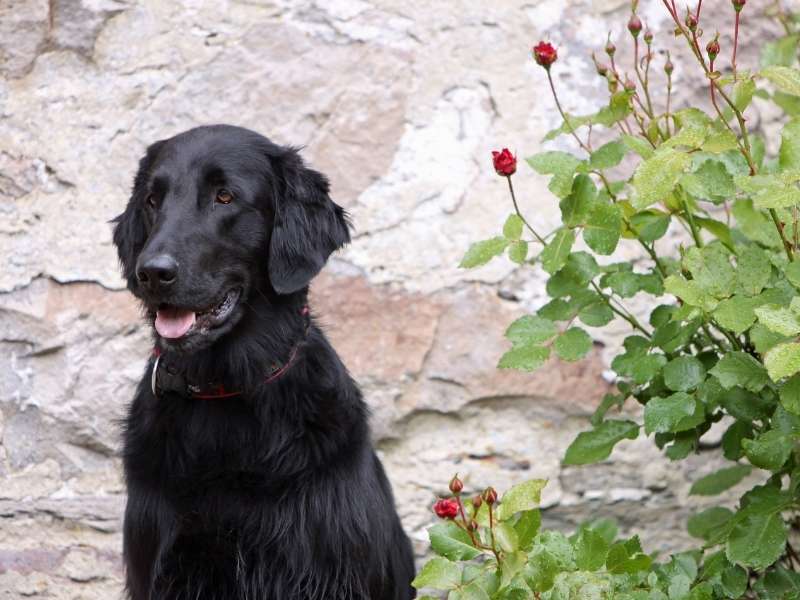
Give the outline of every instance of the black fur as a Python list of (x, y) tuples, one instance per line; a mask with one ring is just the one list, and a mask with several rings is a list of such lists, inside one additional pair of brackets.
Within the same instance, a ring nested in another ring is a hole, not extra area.
[[(124, 527), (124, 555), (128, 596), (133, 600), (404, 600), (412, 597), (413, 558), (395, 510), (391, 490), (370, 442), (366, 408), (359, 390), (314, 320), (304, 335), (307, 286), (333, 251), (350, 240), (344, 211), (329, 199), (325, 177), (305, 167), (295, 150), (275, 145), (256, 133), (227, 125), (194, 129), (152, 146), (141, 161), (129, 205), (116, 220), (114, 239), (129, 288), (140, 299), (151, 320), (159, 306), (210, 307), (232, 286), (243, 289), (238, 307), (222, 327), (174, 341), (156, 338), (157, 346), (192, 379), (219, 382), (245, 393), (230, 399), (199, 400), (171, 393), (157, 399), (150, 390), (151, 361), (130, 408), (124, 427), (123, 456), (128, 495)], [(144, 290), (136, 275), (137, 264), (153, 252), (174, 255), (180, 267), (176, 284), (165, 292)], [(296, 360), (281, 378), (263, 383), (272, 363), (285, 361), (297, 346)], [(234, 192), (230, 205), (213, 201), (220, 186)]]

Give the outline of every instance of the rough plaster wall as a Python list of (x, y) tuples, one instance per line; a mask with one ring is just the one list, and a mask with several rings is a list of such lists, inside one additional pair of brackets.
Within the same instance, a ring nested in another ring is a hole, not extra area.
[[(503, 0), (499, 2), (391, 0), (247, 1), (0, 0), (0, 495), (0, 598), (116, 598), (121, 593), (120, 518), (125, 496), (117, 462), (118, 420), (145, 365), (150, 336), (119, 276), (108, 221), (122, 210), (137, 160), (148, 143), (202, 123), (229, 122), (257, 129), (279, 142), (304, 145), (307, 159), (332, 178), (335, 198), (351, 212), (357, 229), (353, 244), (332, 262), (313, 287), (313, 304), (338, 350), (364, 388), (373, 413), (374, 436), (394, 486), (402, 517), (420, 556), (425, 552), (431, 502), (458, 470), (470, 488), (490, 482), (501, 489), (529, 477), (547, 477), (545, 522), (565, 529), (590, 516), (617, 516), (627, 531), (644, 532), (650, 550), (684, 547), (689, 481), (713, 468), (717, 450), (704, 451), (676, 469), (643, 440), (623, 445), (606, 464), (584, 469), (560, 468), (560, 458), (607, 387), (602, 375), (610, 350), (626, 331), (621, 325), (596, 338), (606, 344), (578, 365), (554, 362), (533, 376), (499, 372), (493, 368), (505, 347), (501, 332), (513, 318), (544, 303), (543, 277), (500, 262), (475, 272), (455, 268), (469, 242), (495, 234), (509, 210), (504, 183), (489, 169), (488, 151), (506, 144), (524, 155), (539, 150), (539, 138), (557, 122), (542, 74), (527, 55), (531, 43), (547, 35), (561, 46), (557, 76), (570, 110), (582, 112), (593, 108), (579, 93), (601, 88), (585, 55), (589, 48), (601, 46), (610, 22), (625, 23), (625, 0)], [(527, 213), (546, 231), (557, 221), (557, 205), (540, 178), (523, 166), (516, 179)], [(659, 1), (643, 0), (642, 9), (658, 32)], [(745, 58), (754, 54), (754, 35), (745, 33)], [(719, 14), (729, 3), (711, 0), (708, 10)]]

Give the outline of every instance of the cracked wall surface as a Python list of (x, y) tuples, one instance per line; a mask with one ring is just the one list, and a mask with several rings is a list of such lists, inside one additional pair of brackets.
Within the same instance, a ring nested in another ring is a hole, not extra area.
[[(556, 77), (570, 112), (595, 109), (585, 94), (602, 91), (586, 52), (602, 45), (611, 23), (625, 23), (626, 0), (505, 0), (500, 2), (391, 0), (267, 1), (0, 0), (0, 513), (0, 598), (109, 599), (121, 595), (120, 520), (125, 497), (118, 464), (119, 420), (144, 368), (151, 339), (119, 275), (108, 222), (124, 207), (137, 161), (147, 144), (199, 124), (227, 122), (250, 127), (282, 143), (301, 146), (308, 161), (331, 177), (335, 199), (350, 211), (355, 227), (353, 244), (334, 258), (312, 287), (313, 305), (332, 341), (363, 388), (371, 408), (374, 437), (395, 489), (400, 513), (420, 557), (425, 553), (433, 500), (457, 470), (470, 490), (489, 482), (501, 489), (526, 478), (547, 477), (544, 523), (567, 530), (587, 517), (616, 516), (626, 532), (642, 532), (649, 550), (685, 548), (684, 519), (697, 501), (688, 497), (690, 482), (719, 464), (714, 443), (677, 467), (660, 456), (648, 439), (625, 443), (602, 466), (563, 469), (562, 454), (608, 387), (603, 375), (613, 349), (626, 332), (622, 322), (595, 334), (596, 348), (583, 363), (552, 362), (535, 374), (500, 372), (494, 366), (506, 347), (502, 334), (509, 321), (545, 303), (544, 277), (501, 260), (474, 272), (456, 268), (469, 242), (495, 235), (510, 210), (503, 181), (489, 168), (489, 151), (506, 145), (524, 155), (539, 151), (542, 135), (556, 124), (553, 104), (528, 53), (531, 43), (547, 36), (560, 46)], [(559, 210), (543, 179), (522, 166), (515, 178), (525, 211), (546, 231), (556, 222)], [(759, 35), (770, 35), (768, 24), (743, 31), (743, 60), (755, 55)], [(664, 35), (660, 2), (644, 0), (641, 9), (657, 35)], [(633, 299), (633, 310), (647, 311), (647, 299)], [(617, 257), (637, 260), (636, 253), (622, 248)], [(728, 4), (711, 0), (708, 11)], [(757, 111), (752, 119), (775, 118)]]

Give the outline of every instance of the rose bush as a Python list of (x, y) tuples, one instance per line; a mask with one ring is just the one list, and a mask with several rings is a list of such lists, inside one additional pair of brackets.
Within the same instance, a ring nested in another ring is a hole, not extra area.
[[(449, 599), (606, 598), (633, 600), (709, 600), (719, 598), (800, 599), (800, 560), (791, 543), (800, 504), (800, 241), (800, 72), (796, 67), (799, 21), (771, 3), (786, 36), (764, 45), (758, 72), (740, 71), (735, 63), (741, 20), (751, 6), (740, 0), (729, 3), (734, 47), (722, 49), (718, 35), (704, 43), (702, 1), (682, 13), (674, 0), (661, 0), (679, 38), (685, 42), (687, 66), (694, 66), (705, 76), (711, 110), (672, 107), (673, 65), (668, 52), (656, 79), (654, 34), (643, 26), (634, 0), (626, 32), (632, 49), (634, 78), (623, 76), (610, 35), (605, 48), (608, 65), (592, 55), (598, 72), (608, 82), (609, 102), (593, 115), (574, 116), (562, 110), (551, 73), (557, 66), (558, 50), (544, 41), (532, 48), (533, 58), (543, 68), (563, 123), (544, 138), (571, 135), (582, 154), (550, 150), (525, 159), (536, 172), (551, 177), (549, 188), (559, 201), (562, 225), (543, 236), (524, 215), (512, 184), (517, 158), (506, 149), (493, 155), (494, 170), (507, 180), (512, 209), (500, 235), (471, 245), (460, 266), (476, 268), (504, 254), (515, 263), (547, 272), (548, 304), (510, 324), (505, 334), (512, 346), (499, 360), (499, 368), (530, 371), (541, 367), (553, 354), (566, 361), (581, 360), (592, 348), (592, 337), (585, 328), (600, 328), (619, 318), (633, 330), (611, 365), (616, 374), (615, 391), (605, 396), (591, 419), (592, 428), (578, 435), (565, 454), (565, 465), (585, 465), (606, 459), (618, 443), (649, 435), (671, 461), (688, 457), (715, 423), (724, 428), (720, 451), (731, 465), (693, 482), (691, 494), (710, 496), (727, 491), (753, 473), (759, 481), (732, 506), (711, 507), (691, 517), (687, 528), (699, 546), (658, 563), (644, 551), (638, 538), (619, 539), (615, 525), (603, 519), (582, 525), (572, 536), (541, 529), (539, 502), (544, 480), (527, 481), (506, 491), (499, 501), (493, 488), (467, 502), (460, 479), (453, 480), (446, 510), (435, 510), (443, 520), (430, 530), (431, 549), (439, 555), (424, 566), (414, 583), (418, 588), (444, 591)], [(749, 130), (746, 112), (755, 97), (774, 102), (786, 115), (777, 156), (768, 156), (761, 133)], [(653, 308), (646, 320), (638, 318), (624, 303), (637, 294), (651, 295)], [(636, 244), (645, 259), (635, 265), (610, 259), (620, 244)], [(642, 423), (617, 413), (630, 401), (643, 405)], [(604, 129), (609, 141), (596, 148), (592, 133)], [(684, 232), (681, 246), (659, 243), (670, 231), (673, 240)], [(732, 57), (725, 66), (718, 64), (726, 52)]]

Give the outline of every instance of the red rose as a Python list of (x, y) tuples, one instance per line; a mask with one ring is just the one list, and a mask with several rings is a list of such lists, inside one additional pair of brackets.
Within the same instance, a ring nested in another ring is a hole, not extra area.
[(453, 519), (459, 514), (459, 506), (457, 501), (453, 499), (440, 499), (435, 504), (433, 508), (434, 511), (439, 518), (446, 519)]
[(451, 480), (449, 487), (450, 491), (455, 494), (459, 494), (463, 488), (463, 483), (456, 474)]
[(514, 174), (516, 169), (517, 158), (506, 148), (499, 152), (495, 151), (492, 152), (494, 168), (498, 175), (509, 177)]
[(631, 34), (634, 38), (638, 37), (638, 36), (641, 31), (643, 26), (641, 20), (636, 14), (632, 14), (628, 23), (628, 29)]
[(537, 64), (547, 69), (557, 60), (557, 50), (549, 43), (542, 41), (540, 41), (537, 45), (533, 47), (533, 55)]

